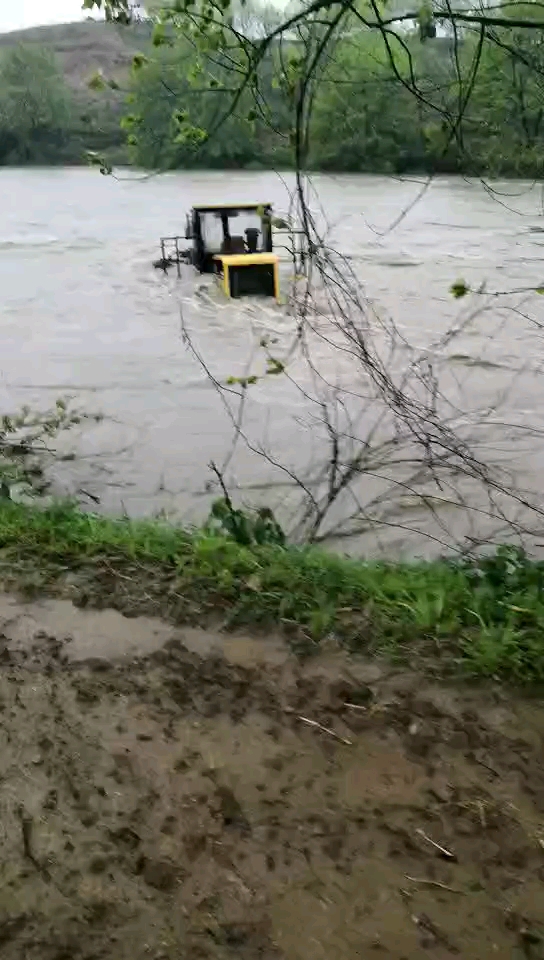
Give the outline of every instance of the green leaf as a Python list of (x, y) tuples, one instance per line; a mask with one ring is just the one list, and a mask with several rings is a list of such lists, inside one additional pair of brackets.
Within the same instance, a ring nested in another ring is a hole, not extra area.
[(229, 376), (226, 381), (227, 385), (238, 385), (242, 387), (242, 389), (246, 389), (248, 385), (253, 385), (257, 383), (259, 378), (255, 375), (251, 375), (248, 377), (241, 377)]
[(470, 287), (462, 280), (457, 280), (450, 288), (450, 292), (455, 299), (460, 299), (467, 295), (470, 291)]
[(87, 84), (90, 90), (100, 91), (104, 90), (107, 84), (101, 70), (98, 70), (88, 79)]
[(153, 46), (158, 47), (166, 43), (167, 41), (165, 29), (165, 24), (161, 22), (157, 22), (154, 27), (152, 34), (152, 42)]
[(215, 30), (212, 34), (212, 32), (208, 33), (207, 40), (205, 47), (209, 51), (213, 52), (217, 51), (220, 47), (222, 43), (222, 36), (220, 31)]
[(418, 19), (420, 39), (422, 42), (430, 38), (434, 38), (436, 35), (436, 25), (434, 21), (434, 17), (432, 5), (428, 2), (423, 3), (418, 12)]
[(187, 80), (191, 85), (195, 83), (200, 80), (202, 72), (202, 67), (201, 63), (197, 59), (187, 74)]
[(133, 70), (137, 71), (150, 62), (144, 53), (138, 53), (134, 55), (132, 62), (132, 66)]
[(120, 122), (121, 129), (126, 130), (130, 130), (134, 127), (141, 124), (143, 122), (143, 118), (140, 116), (129, 114), (122, 118)]
[(267, 374), (272, 375), (277, 375), (283, 373), (285, 369), (285, 365), (279, 360), (270, 356), (267, 360)]

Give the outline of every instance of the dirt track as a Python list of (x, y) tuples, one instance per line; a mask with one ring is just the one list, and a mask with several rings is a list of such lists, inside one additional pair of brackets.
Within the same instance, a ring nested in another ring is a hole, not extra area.
[[(352, 660), (332, 649), (302, 665), (278, 642), (177, 630), (152, 619), (128, 620), (113, 612), (89, 613), (57, 601), (24, 606), (0, 596), (0, 952), (3, 960), (175, 960), (310, 960), (354, 960), (362, 957), (503, 958), (544, 957), (544, 707), (491, 691), (452, 691), (425, 683), (418, 676)], [(318, 722), (338, 736), (307, 723)]]

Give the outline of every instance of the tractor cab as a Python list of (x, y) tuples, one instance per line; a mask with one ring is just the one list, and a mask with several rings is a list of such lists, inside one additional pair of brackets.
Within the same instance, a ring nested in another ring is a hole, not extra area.
[(186, 218), (185, 239), (192, 242), (188, 249), (180, 249), (180, 237), (161, 238), (161, 258), (154, 265), (166, 271), (171, 264), (177, 264), (179, 275), (180, 263), (190, 263), (201, 273), (215, 273), (221, 280), (225, 294), (229, 297), (252, 295), (272, 296), (279, 300), (279, 259), (273, 252), (272, 227), (272, 206), (268, 204), (223, 204), (194, 206)]
[(193, 207), (187, 218), (186, 238), (192, 241), (191, 262), (201, 272), (216, 272), (217, 256), (239, 256), (272, 253), (272, 207), (268, 204), (262, 205), (218, 205)]

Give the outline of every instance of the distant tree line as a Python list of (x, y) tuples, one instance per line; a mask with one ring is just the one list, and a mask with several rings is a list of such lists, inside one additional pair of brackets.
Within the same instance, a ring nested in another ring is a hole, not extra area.
[[(536, 177), (544, 177), (544, 47), (538, 34), (511, 29), (502, 31), (502, 43), (486, 44), (478, 52), (476, 35), (442, 36), (423, 44), (415, 31), (406, 30), (392, 60), (376, 33), (361, 28), (338, 40), (314, 83), (312, 112), (308, 134), (310, 165), (319, 170), (391, 173), (414, 171)], [(0, 164), (81, 163), (87, 150), (104, 154), (117, 162), (129, 161), (145, 168), (286, 168), (292, 161), (291, 120), (286, 91), (289, 75), (289, 50), (270, 48), (259, 69), (258, 89), (241, 96), (232, 110), (232, 79), (223, 63), (203, 71), (201, 58), (189, 41), (177, 35), (172, 42), (149, 43), (144, 55), (136, 58), (125, 90), (111, 89), (106, 80), (92, 83), (87, 94), (78, 94), (69, 87), (52, 52), (31, 45), (8, 48), (0, 59)], [(464, 92), (459, 85), (459, 75), (467, 76), (477, 51), (479, 67), (472, 80), (454, 137), (444, 119), (458, 111)], [(413, 96), (415, 74), (420, 97)]]

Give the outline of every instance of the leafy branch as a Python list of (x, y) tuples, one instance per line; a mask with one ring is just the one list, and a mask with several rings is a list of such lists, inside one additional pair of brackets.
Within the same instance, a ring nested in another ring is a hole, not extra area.
[(55, 458), (55, 450), (51, 443), (61, 434), (79, 425), (85, 420), (100, 421), (101, 417), (97, 415), (92, 416), (71, 410), (67, 401), (59, 398), (52, 409), (42, 412), (33, 412), (27, 405), (13, 415), (5, 414), (0, 417), (0, 492), (3, 497), (11, 498), (13, 493), (38, 496), (45, 494), (51, 485), (47, 470)]

